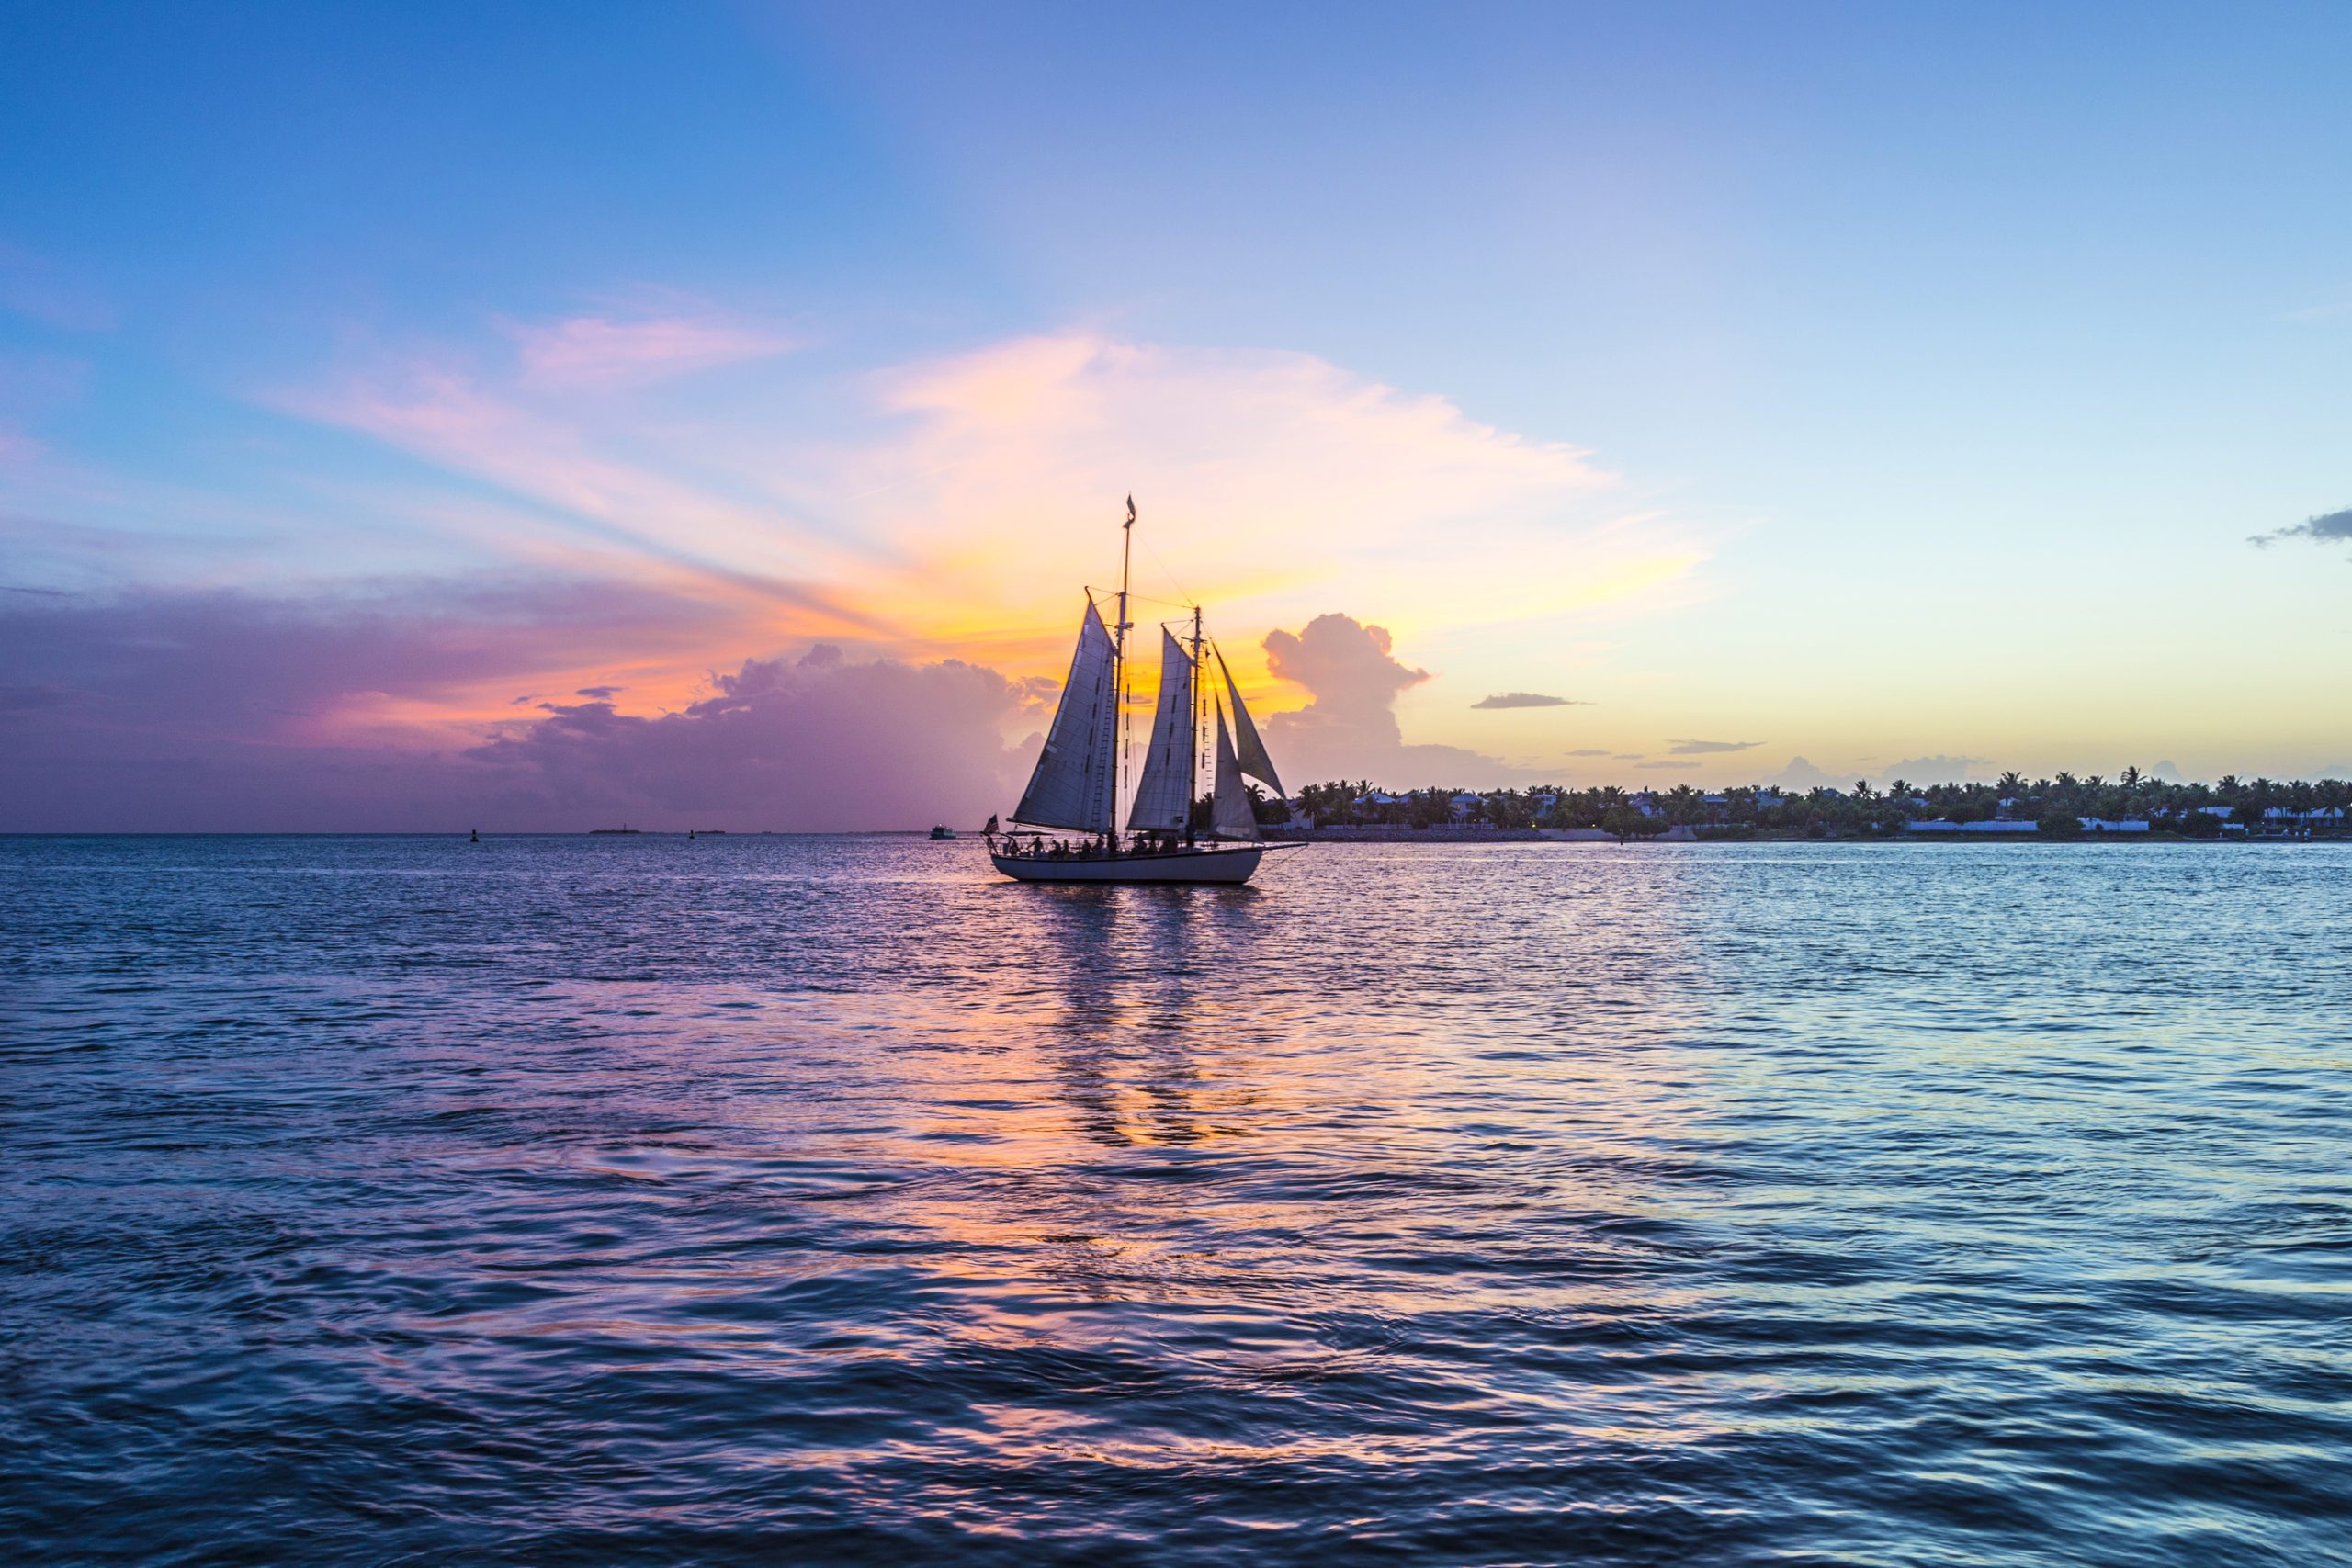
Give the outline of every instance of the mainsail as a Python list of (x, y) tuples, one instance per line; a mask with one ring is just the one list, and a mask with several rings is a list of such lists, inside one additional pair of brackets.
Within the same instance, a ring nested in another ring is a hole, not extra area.
[(1114, 818), (1116, 706), (1114, 642), (1090, 597), (1065, 689), (1033, 776), (1013, 816), (1018, 823), (1107, 834)]
[(1242, 778), (1242, 770), (1221, 708), (1217, 715), (1216, 771), (1210, 825), (1216, 837), (1255, 840), (1261, 837), (1252, 805)]
[(1223, 676), (1238, 737), (1237, 761), (1240, 772), (1260, 780), (1279, 798), (1284, 792), (1257, 729), (1242, 700), (1219, 650), (1217, 656), (1220, 671)]
[(1193, 728), (1194, 661), (1181, 644), (1164, 627), (1159, 688), (1148, 750), (1127, 824), (1129, 830), (1182, 831), (1187, 824), (1195, 773), (1195, 747)]

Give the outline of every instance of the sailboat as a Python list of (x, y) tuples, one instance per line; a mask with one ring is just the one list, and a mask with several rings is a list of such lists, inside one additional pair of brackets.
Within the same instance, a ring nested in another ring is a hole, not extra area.
[[(1278, 775), (1223, 659), (1204, 632), (1202, 610), (1192, 605), (1189, 623), (1161, 623), (1160, 682), (1148, 744), (1121, 836), (1116, 811), (1122, 792), (1130, 601), (1128, 567), (1136, 513), (1130, 496), (1124, 530), (1122, 577), (1113, 626), (1105, 624), (1097, 594), (1089, 589), (1069, 674), (1035, 771), (1006, 830), (988, 833), (991, 861), (1000, 873), (1021, 881), (1104, 883), (1246, 883), (1268, 852), (1298, 847), (1262, 841), (1244, 778), (1255, 778), (1281, 797)], [(1192, 810), (1205, 763), (1211, 775), (1206, 832), (1194, 829)], [(1083, 835), (1076, 840), (1033, 830), (1048, 829)], [(1214, 750), (1204, 745), (1213, 722)]]

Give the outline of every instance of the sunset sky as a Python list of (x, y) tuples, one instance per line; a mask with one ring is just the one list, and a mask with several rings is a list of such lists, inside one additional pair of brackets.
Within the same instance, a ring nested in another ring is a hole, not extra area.
[(1003, 808), (1020, 786), (1090, 584), (1114, 583), (1125, 495), (1138, 502), (1137, 588), (1204, 603), (1295, 784), (1343, 773), (1395, 785), (1992, 777), (2002, 769), (2352, 775), (2352, 10), (2290, 6), (9, 6), (0, 27), (0, 829), (582, 827), (626, 814), (657, 826), (910, 827)]

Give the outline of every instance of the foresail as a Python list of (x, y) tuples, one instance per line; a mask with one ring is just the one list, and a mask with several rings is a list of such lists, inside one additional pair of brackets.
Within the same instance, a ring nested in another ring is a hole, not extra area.
[(1114, 817), (1116, 696), (1114, 679), (1114, 644), (1090, 599), (1066, 685), (1037, 764), (1013, 818), (1020, 823), (1095, 833), (1108, 832)]
[(1220, 651), (1218, 655), (1219, 669), (1223, 676), (1238, 737), (1237, 760), (1240, 772), (1259, 780), (1277, 797), (1283, 796), (1284, 792), (1256, 728), (1242, 701)]
[(1193, 667), (1192, 658), (1164, 627), (1159, 691), (1147, 757), (1127, 824), (1130, 830), (1182, 831), (1187, 824), (1194, 780), (1193, 704)]
[(1217, 716), (1216, 773), (1210, 824), (1214, 834), (1219, 838), (1258, 840), (1261, 835), (1237, 753), (1222, 711)]

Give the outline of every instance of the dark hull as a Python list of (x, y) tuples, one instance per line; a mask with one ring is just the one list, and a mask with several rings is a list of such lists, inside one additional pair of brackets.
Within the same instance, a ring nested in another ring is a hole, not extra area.
[(1236, 847), (1184, 849), (1163, 854), (1072, 857), (1064, 859), (1017, 857), (991, 852), (992, 863), (1001, 873), (1018, 881), (1102, 884), (1242, 884), (1254, 874), (1269, 846), (1252, 844)]

